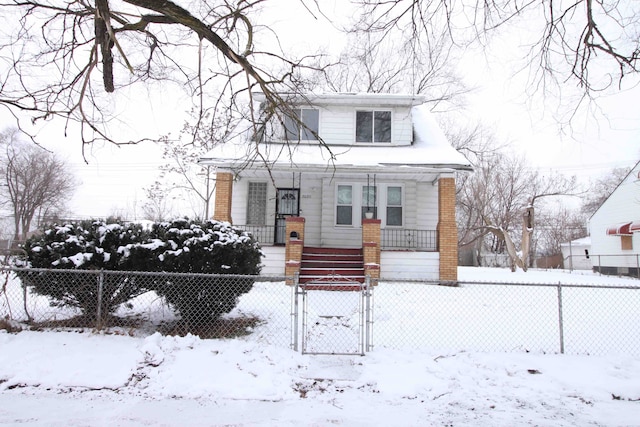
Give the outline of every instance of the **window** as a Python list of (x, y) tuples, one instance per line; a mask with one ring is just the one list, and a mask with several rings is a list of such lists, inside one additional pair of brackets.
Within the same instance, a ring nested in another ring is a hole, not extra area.
[(351, 185), (338, 185), (337, 198), (336, 224), (341, 225), (352, 225), (353, 197), (353, 191)]
[(248, 190), (247, 221), (247, 225), (265, 225), (266, 221), (267, 190), (267, 182), (249, 182)]
[(622, 235), (621, 238), (621, 249), (624, 250), (632, 250), (633, 248), (633, 236), (629, 235)]
[(402, 204), (402, 187), (394, 186), (388, 186), (387, 189), (386, 225), (391, 226), (402, 226), (403, 209)]
[(372, 218), (377, 218), (377, 209), (376, 205), (377, 197), (377, 190), (375, 186), (362, 186), (362, 199), (361, 212), (362, 210), (361, 218), (365, 218), (366, 216), (365, 214), (368, 212), (372, 213)]
[(293, 111), (295, 118), (285, 116), (284, 122), (285, 130), (285, 139), (290, 141), (307, 140), (317, 140), (316, 136), (319, 131), (319, 110), (315, 109), (293, 109)]
[(356, 111), (356, 142), (363, 142), (386, 143), (391, 142), (391, 111)]

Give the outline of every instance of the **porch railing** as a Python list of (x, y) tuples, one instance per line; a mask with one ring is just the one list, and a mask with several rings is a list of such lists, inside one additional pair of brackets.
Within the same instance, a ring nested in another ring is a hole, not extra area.
[[(381, 229), (381, 249), (412, 249), (424, 251), (437, 251), (437, 230), (407, 229), (403, 228), (399, 229)], [(275, 233), (281, 233), (282, 240), (284, 243), (284, 227), (277, 227), (273, 225), (235, 225), (239, 228), (251, 233), (257, 241), (264, 245), (272, 245), (276, 242)]]
[(415, 249), (425, 251), (437, 251), (437, 230), (401, 229), (387, 229), (381, 229), (381, 249), (391, 249), (395, 248), (400, 249)]
[[(276, 226), (272, 225), (234, 225), (237, 227), (251, 233), (254, 238), (259, 242), (264, 245), (273, 245), (275, 241)], [(283, 229), (279, 231), (284, 234), (284, 227), (277, 227)]]

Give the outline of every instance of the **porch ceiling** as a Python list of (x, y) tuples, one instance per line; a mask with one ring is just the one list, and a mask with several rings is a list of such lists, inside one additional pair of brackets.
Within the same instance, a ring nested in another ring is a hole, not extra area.
[(408, 168), (406, 167), (397, 169), (393, 168), (341, 168), (318, 170), (310, 167), (308, 168), (289, 168), (285, 170), (279, 169), (268, 171), (265, 169), (245, 169), (239, 172), (233, 171), (238, 178), (259, 179), (291, 179), (292, 175), (299, 176), (313, 178), (354, 179), (366, 179), (368, 175), (372, 176), (374, 175), (379, 179), (402, 180), (407, 180), (419, 182), (432, 182), (438, 179), (439, 175), (452, 173), (454, 169), (414, 168)]

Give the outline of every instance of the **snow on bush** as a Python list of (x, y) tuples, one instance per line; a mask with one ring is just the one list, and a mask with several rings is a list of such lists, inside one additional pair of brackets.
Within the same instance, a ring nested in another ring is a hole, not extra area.
[[(214, 221), (199, 222), (183, 219), (170, 222), (155, 223), (150, 227), (139, 224), (119, 222), (83, 221), (50, 226), (25, 242), (26, 257), (22, 261), (23, 266), (33, 268), (54, 269), (138, 271), (189, 273), (212, 273), (254, 275), (259, 273), (262, 253), (258, 244), (249, 234), (226, 223)], [(217, 280), (192, 277), (177, 283), (160, 275), (141, 284), (134, 275), (103, 275), (102, 304), (98, 307), (97, 275), (83, 275), (53, 271), (31, 271), (27, 269), (19, 273), (20, 279), (37, 293), (51, 297), (53, 305), (66, 305), (80, 308), (85, 316), (93, 319), (98, 311), (104, 314), (112, 313), (122, 304), (147, 290), (154, 290), (166, 298), (189, 324), (194, 324), (196, 318), (209, 321), (234, 308), (239, 295), (249, 291), (253, 283), (250, 279), (236, 279), (229, 283), (221, 283)]]

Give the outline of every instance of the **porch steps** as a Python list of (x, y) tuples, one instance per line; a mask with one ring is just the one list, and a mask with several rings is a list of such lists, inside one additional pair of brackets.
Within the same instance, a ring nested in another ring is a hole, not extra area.
[(302, 257), (299, 282), (305, 285), (308, 290), (314, 289), (325, 290), (338, 290), (347, 291), (360, 289), (359, 283), (364, 283), (365, 279), (364, 270), (364, 259), (361, 249), (304, 247)]

